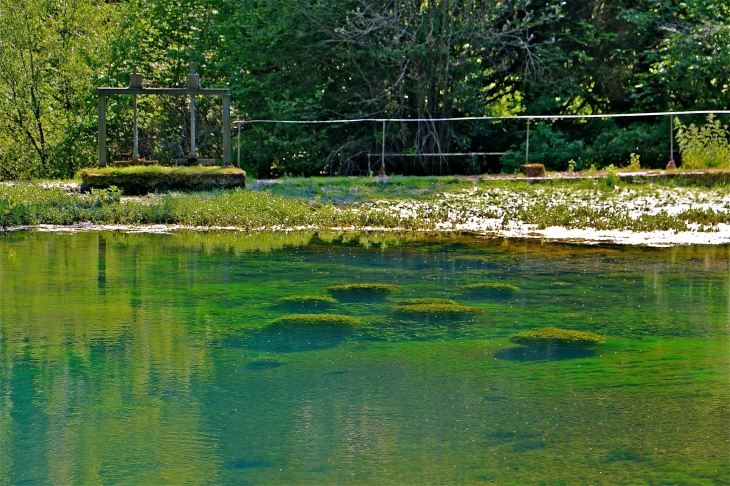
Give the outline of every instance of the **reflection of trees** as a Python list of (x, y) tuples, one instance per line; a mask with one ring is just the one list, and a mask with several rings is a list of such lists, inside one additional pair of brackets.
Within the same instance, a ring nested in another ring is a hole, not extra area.
[[(12, 443), (12, 436), (33, 417), (20, 417), (16, 424), (8, 412), (19, 398), (24, 406), (42, 412), (44, 437), (34, 437), (36, 454), (16, 448), (4, 448), (3, 468), (33, 460), (48, 463), (26, 468), (42, 475), (34, 480), (68, 484), (117, 480), (139, 473), (138, 482), (179, 483), (190, 481), (215, 482), (215, 440), (204, 432), (204, 417), (194, 393), (193, 384), (209, 375), (208, 349), (190, 339), (188, 321), (172, 306), (160, 306), (158, 296), (140, 289), (166, 277), (154, 272), (157, 253), (129, 259), (115, 238), (91, 233), (65, 237), (34, 234), (12, 244), (17, 260), (3, 269), (2, 289), (3, 301), (4, 347), (2, 356), (8, 376), (3, 381), (2, 443)], [(31, 367), (32, 386), (21, 391), (32, 396), (18, 396), (13, 386), (19, 367)], [(141, 464), (142, 471), (125, 471), (126, 464)], [(139, 286), (130, 290), (128, 285), (137, 279)]]

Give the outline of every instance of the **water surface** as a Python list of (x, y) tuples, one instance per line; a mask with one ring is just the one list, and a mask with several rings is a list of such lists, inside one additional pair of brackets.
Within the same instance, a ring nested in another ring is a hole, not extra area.
[[(106, 232), (66, 234), (15, 232), (0, 236), (0, 401), (0, 482), (13, 484), (64, 483), (320, 483), (730, 483), (729, 272), (728, 247), (679, 247), (667, 249), (579, 246), (446, 235), (176, 233), (168, 236)], [(547, 352), (517, 346), (508, 341), (511, 334), (545, 325), (605, 334), (608, 344), (592, 349)], [(467, 316), (410, 316), (394, 311), (398, 301), (410, 297), (438, 297), (485, 309)], [(350, 328), (286, 328), (270, 322), (287, 314), (324, 312), (357, 317), (363, 324)], [(333, 295), (325, 287), (355, 282), (397, 283), (401, 290), (387, 295)], [(475, 282), (504, 282), (521, 288), (513, 293), (468, 293), (458, 287)], [(278, 302), (281, 297), (301, 294), (336, 296), (337, 303), (309, 305)]]

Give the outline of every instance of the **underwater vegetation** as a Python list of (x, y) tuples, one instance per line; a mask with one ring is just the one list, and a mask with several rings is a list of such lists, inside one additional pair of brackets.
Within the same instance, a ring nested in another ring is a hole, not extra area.
[(459, 287), (459, 290), (470, 292), (486, 291), (501, 292), (511, 292), (520, 291), (519, 287), (512, 284), (493, 282), (484, 282), (482, 283), (476, 283), (463, 285)]
[(466, 262), (483, 263), (492, 262), (495, 260), (494, 257), (481, 255), (458, 255), (451, 258), (451, 261), (458, 262)]
[(544, 327), (518, 333), (511, 336), (509, 340), (520, 345), (531, 346), (548, 346), (552, 345), (569, 346), (580, 346), (584, 347), (604, 344), (606, 341), (605, 337), (592, 332), (560, 329), (553, 327)]
[(276, 319), (272, 321), (272, 325), (314, 326), (324, 327), (325, 326), (339, 327), (344, 326), (354, 326), (360, 324), (360, 320), (349, 316), (334, 314), (291, 314)]
[(337, 300), (330, 296), (320, 295), (292, 295), (290, 296), (286, 296), (279, 299), (278, 300), (279, 303), (288, 304), (314, 304), (312, 305), (321, 304), (336, 304)]
[(420, 304), (456, 304), (456, 302), (450, 299), (425, 297), (423, 298), (411, 298), (398, 300), (395, 304), (402, 306), (406, 306)]
[(332, 292), (350, 292), (373, 293), (388, 293), (400, 290), (400, 286), (394, 284), (372, 283), (355, 283), (349, 284), (337, 285), (326, 287), (326, 290)]
[(484, 309), (480, 307), (467, 306), (455, 303), (419, 303), (421, 304), (400, 305), (395, 308), (395, 312), (406, 314), (420, 314), (447, 315), (470, 314), (484, 312)]

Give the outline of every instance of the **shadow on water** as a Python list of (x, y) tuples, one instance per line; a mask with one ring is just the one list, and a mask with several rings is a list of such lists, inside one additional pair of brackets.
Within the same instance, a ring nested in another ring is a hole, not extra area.
[(606, 456), (606, 461), (611, 462), (620, 462), (624, 461), (635, 462), (643, 462), (647, 461), (647, 459), (642, 452), (635, 448), (622, 448), (613, 450)]
[(364, 304), (375, 303), (382, 303), (391, 295), (389, 292), (369, 291), (363, 291), (352, 290), (348, 291), (330, 291), (330, 294), (341, 303), (360, 303)]
[(227, 463), (226, 466), (229, 469), (235, 469), (240, 470), (260, 468), (265, 468), (272, 467), (273, 464), (263, 460), (238, 460)]
[(327, 311), (331, 306), (333, 304), (326, 302), (308, 302), (281, 302), (277, 303), (272, 306), (276, 310), (287, 313), (319, 313)]
[(325, 349), (335, 347), (341, 344), (354, 333), (350, 328), (337, 328), (330, 326), (316, 327), (276, 324), (272, 324), (249, 336), (240, 342), (242, 347), (257, 351), (280, 352), (298, 352)]
[(527, 346), (520, 346), (501, 350), (494, 354), (494, 358), (510, 361), (518, 361), (522, 362), (537, 361), (554, 361), (585, 358), (593, 357), (598, 353), (593, 349), (574, 346), (537, 346), (533, 347)]
[(263, 370), (274, 369), (284, 365), (285, 364), (280, 362), (269, 360), (264, 360), (260, 361), (254, 361), (247, 364), (246, 368), (250, 370), (257, 371)]

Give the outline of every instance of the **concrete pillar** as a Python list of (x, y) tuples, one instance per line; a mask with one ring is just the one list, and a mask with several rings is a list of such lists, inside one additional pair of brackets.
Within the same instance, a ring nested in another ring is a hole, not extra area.
[(222, 95), (223, 107), (223, 125), (224, 165), (228, 165), (231, 164), (231, 141), (230, 118), (230, 95)]
[(105, 120), (106, 102), (105, 95), (99, 92), (98, 99), (98, 149), (99, 167), (107, 167), (107, 158), (106, 135), (106, 118)]

